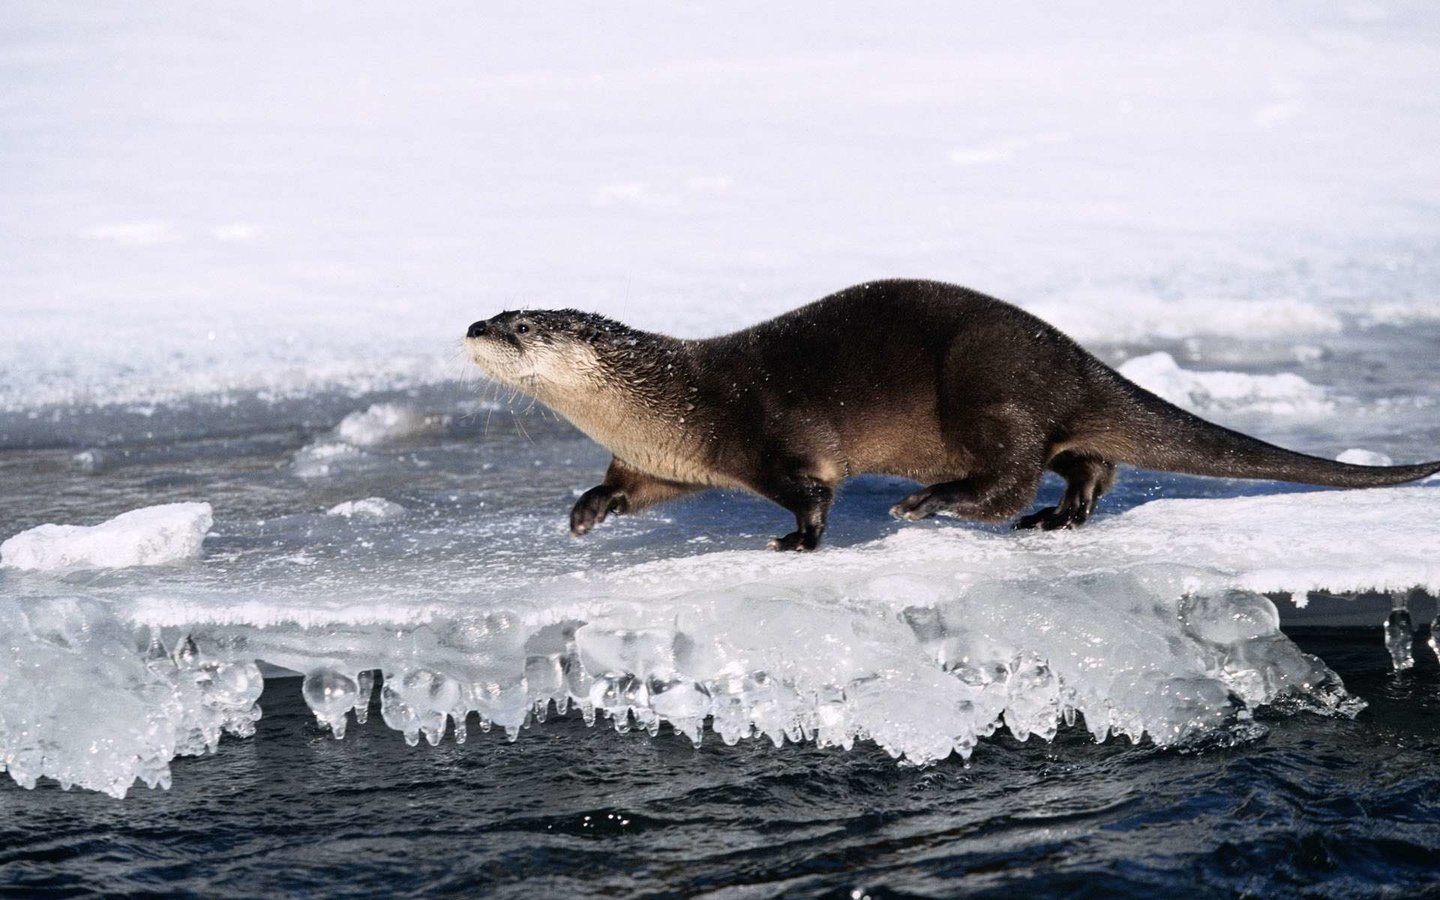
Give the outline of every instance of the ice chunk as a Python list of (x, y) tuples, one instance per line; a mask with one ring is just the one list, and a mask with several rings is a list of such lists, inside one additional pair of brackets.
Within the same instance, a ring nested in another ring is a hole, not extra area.
[(342, 502), (327, 511), (328, 515), (350, 518), (381, 519), (390, 519), (402, 517), (408, 512), (404, 506), (380, 497), (371, 497), (359, 500)]
[(366, 454), (357, 447), (342, 442), (330, 440), (320, 440), (303, 447), (296, 453), (292, 463), (294, 473), (301, 478), (314, 478), (328, 476), (344, 466), (364, 460)]
[(346, 416), (335, 429), (336, 436), (345, 443), (357, 447), (368, 447), (394, 443), (417, 437), (438, 428), (440, 421), (438, 417), (428, 415), (412, 405), (396, 403), (376, 403), (365, 410), (352, 413)]
[(130, 511), (95, 526), (42, 525), (13, 536), (0, 545), (0, 565), (27, 570), (56, 570), (160, 565), (198, 557), (206, 534), (213, 524), (212, 507), (205, 502), (184, 502), (147, 507)]
[(1286, 414), (1316, 415), (1333, 411), (1335, 404), (1324, 389), (1292, 373), (1261, 375), (1222, 371), (1194, 371), (1181, 368), (1169, 353), (1158, 352), (1130, 359), (1118, 368), (1122, 375), (1172, 403), (1197, 412), (1227, 412), (1238, 411)]
[(343, 470), (354, 470), (376, 462), (365, 450), (400, 444), (439, 430), (444, 422), (444, 416), (428, 414), (414, 405), (396, 403), (377, 403), (364, 410), (347, 414), (332, 431), (301, 448), (295, 455), (292, 463), (294, 473), (303, 478), (327, 477)]
[(1394, 464), (1393, 459), (1385, 454), (1364, 449), (1352, 448), (1344, 451), (1337, 456), (1336, 461), (1344, 463), (1368, 466), (1389, 466)]

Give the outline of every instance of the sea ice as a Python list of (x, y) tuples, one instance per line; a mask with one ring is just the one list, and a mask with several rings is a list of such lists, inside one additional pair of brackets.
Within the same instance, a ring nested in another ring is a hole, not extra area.
[(213, 523), (211, 505), (203, 502), (185, 502), (160, 505), (133, 510), (94, 526), (44, 524), (13, 536), (0, 545), (0, 565), (27, 570), (57, 570), (161, 565), (199, 557), (203, 540)]

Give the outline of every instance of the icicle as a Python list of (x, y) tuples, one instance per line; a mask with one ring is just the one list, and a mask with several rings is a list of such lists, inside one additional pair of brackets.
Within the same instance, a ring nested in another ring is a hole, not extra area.
[(369, 707), (373, 697), (375, 680), (374, 670), (364, 670), (359, 672), (356, 679), (357, 693), (354, 707), (356, 723), (362, 725), (367, 722)]
[(346, 714), (357, 705), (357, 681), (331, 668), (319, 668), (307, 674), (302, 684), (303, 697), (321, 725), (329, 728), (336, 739), (343, 739), (346, 729)]
[(1392, 609), (1384, 625), (1385, 637), (1385, 645), (1390, 654), (1395, 671), (1409, 670), (1414, 665), (1413, 652), (1414, 626), (1408, 607), (1408, 593), (1395, 593), (1392, 598)]

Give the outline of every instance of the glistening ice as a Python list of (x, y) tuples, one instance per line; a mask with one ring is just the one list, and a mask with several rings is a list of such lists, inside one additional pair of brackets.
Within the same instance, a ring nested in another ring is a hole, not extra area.
[(300, 688), (320, 721), (342, 738), (348, 720), (365, 712), (380, 672), (382, 715), (413, 744), (497, 727), (514, 739), (526, 725), (574, 708), (589, 721), (658, 734), (664, 726), (699, 742), (707, 729), (728, 743), (753, 737), (845, 747), (867, 739), (914, 765), (971, 755), (1002, 725), (1017, 737), (1049, 739), (1072, 722), (1102, 740), (1118, 735), (1166, 746), (1251, 739), (1264, 731), (1250, 716), (1257, 707), (1351, 715), (1359, 706), (1321, 661), (1300, 651), (1279, 631), (1276, 607), (1264, 594), (1409, 589), (1440, 589), (1440, 525), (1431, 514), (1438, 494), (1427, 486), (1365, 492), (1309, 492), (1265, 497), (1151, 502), (1073, 533), (1015, 534), (957, 528), (907, 528), (881, 540), (798, 558), (761, 551), (728, 551), (493, 586), (448, 576), (442, 559), (426, 577), (415, 570), (353, 582), (343, 605), (316, 593), (206, 592), (177, 597), (170, 587), (121, 590), (96, 600), (67, 580), (29, 574), (0, 604), (0, 707), (0, 759), (17, 783), (32, 787), (42, 776), (122, 796), (134, 783), (169, 784), (172, 757), (214, 751), (221, 734), (248, 735), (258, 717), (259, 661), (305, 674)]

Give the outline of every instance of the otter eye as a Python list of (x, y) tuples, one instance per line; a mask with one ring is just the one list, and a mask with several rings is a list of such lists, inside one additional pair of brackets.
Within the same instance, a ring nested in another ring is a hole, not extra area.
[(516, 326), (516, 332), (520, 334), (525, 334), (529, 332), (530, 328), (527, 324), (521, 323)]

